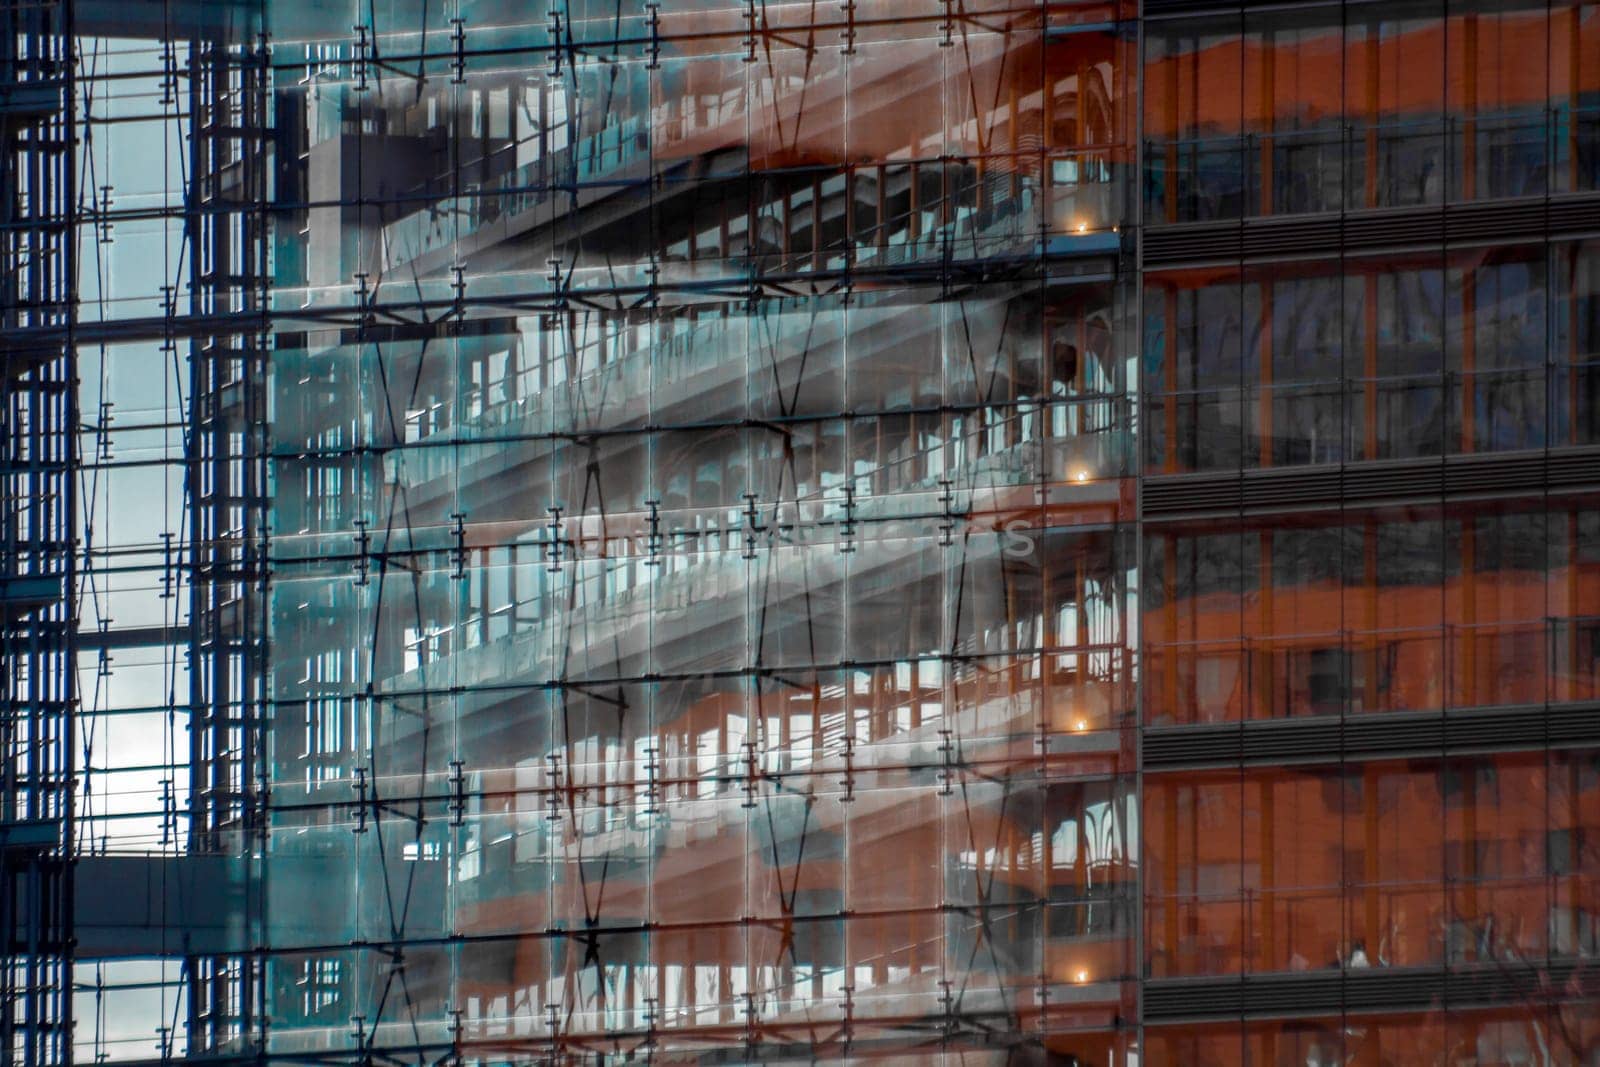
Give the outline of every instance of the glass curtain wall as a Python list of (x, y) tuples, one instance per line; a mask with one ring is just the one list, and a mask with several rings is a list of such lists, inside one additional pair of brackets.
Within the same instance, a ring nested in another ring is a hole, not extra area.
[[(214, 859), (231, 925), (214, 957), (192, 947), (190, 915), (164, 912), (136, 953), (85, 927), (76, 994), (80, 1058), (241, 1054), (270, 1062), (679, 1060), (1226, 1065), (1592, 1064), (1600, 732), (1600, 481), (1580, 479), (1600, 434), (1600, 186), (1600, 4), (1408, 0), (1210, 10), (1170, 0), (559, 3), (546, 10), (510, 0), (299, 0), (111, 5), (78, 0), (75, 81), (79, 432), (79, 861), (142, 857), (150, 886)], [(1433, 1009), (1345, 997), (1377, 973), (1441, 993)], [(1462, 1007), (1446, 994), (1514, 972), (1535, 981)]]
[(345, 18), (312, 27), (286, 2), (274, 38), (273, 338), (267, 447), (272, 495), (270, 810), (263, 861), (269, 1052), (286, 1055), (460, 1047), (483, 1059), (620, 1050), (780, 1059), (979, 1050), (994, 1038), (1102, 1063), (1133, 1040), (1139, 817), (1133, 782), (1132, 332), (1137, 293), (1118, 253), (1129, 204), (1134, 34), (1117, 7), (986, 4), (961, 16), (906, 4), (565, 10), (550, 23), (510, 4), (363, 5), (354, 57)]

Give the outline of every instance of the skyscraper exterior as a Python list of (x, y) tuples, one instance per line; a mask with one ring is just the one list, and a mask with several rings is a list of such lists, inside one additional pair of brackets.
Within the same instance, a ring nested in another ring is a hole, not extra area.
[(960, 0), (556, 0), (16, 0), (0, 4), (4, 499), (0, 1037), (6, 1062), (551, 1064), (609, 1062), (1600, 1067), (1600, 3)]

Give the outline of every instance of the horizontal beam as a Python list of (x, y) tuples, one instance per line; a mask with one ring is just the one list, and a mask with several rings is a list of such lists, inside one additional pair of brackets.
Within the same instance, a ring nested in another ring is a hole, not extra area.
[(1589, 235), (1600, 232), (1600, 194), (1582, 193), (1543, 197), (1315, 214), (1275, 216), (1147, 227), (1141, 239), (1143, 266), (1147, 269), (1232, 263), (1248, 260), (1306, 260), (1357, 253), (1451, 246), (1502, 245)]
[(1146, 1024), (1235, 1019), (1243, 1017), (1294, 1018), (1503, 1005), (1523, 1007), (1584, 999), (1600, 995), (1600, 972), (1588, 960), (1502, 960), (1454, 967), (1378, 967), (1310, 972), (1285, 972), (1251, 975), (1146, 980), (1142, 1012)]
[(235, 857), (191, 855), (181, 856), (141, 855), (133, 856), (87, 856), (77, 859), (75, 877), (76, 960), (145, 957), (240, 954), (249, 951), (244, 861)]
[(186, 625), (171, 626), (153, 626), (80, 630), (77, 637), (79, 650), (90, 651), (187, 645), (191, 638), (191, 629)]
[(1600, 704), (1588, 703), (1460, 709), (1444, 711), (1325, 715), (1184, 726), (1151, 727), (1143, 731), (1142, 766), (1150, 773), (1212, 767), (1325, 763), (1455, 754), (1600, 747)]
[(60, 846), (63, 824), (57, 819), (26, 819), (0, 823), (0, 851), (10, 852), (14, 850), (26, 852), (50, 851)]
[(185, 40), (196, 38), (242, 41), (258, 26), (260, 19), (257, 13), (261, 5), (251, 0), (72, 0), (74, 35), (88, 37), (94, 36), (146, 40)]
[(1150, 522), (1253, 512), (1300, 511), (1319, 507), (1338, 508), (1399, 502), (1429, 503), (1456, 498), (1542, 496), (1551, 491), (1566, 492), (1600, 488), (1600, 448), (1591, 446), (1442, 456), (1413, 459), (1289, 466), (1146, 476), (1140, 490), (1140, 516)]
[(63, 583), (60, 577), (51, 576), (0, 578), (0, 615), (9, 620), (17, 618), (60, 601), (63, 595)]

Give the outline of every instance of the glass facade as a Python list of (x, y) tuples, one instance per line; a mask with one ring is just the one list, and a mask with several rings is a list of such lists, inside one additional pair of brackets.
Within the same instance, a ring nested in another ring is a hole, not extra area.
[(1142, 1062), (1149, 1064), (1595, 1063), (1592, 972), (1594, 750), (1547, 725), (1594, 715), (1595, 498), (1583, 477), (1552, 487), (1549, 463), (1587, 454), (1593, 442), (1594, 246), (1580, 228), (1512, 222), (1515, 212), (1580, 202), (1595, 187), (1598, 19), (1586, 6), (1343, 4), (1149, 17), (1143, 22), (1141, 442), (1140, 607)]
[(1347, 3), (1222, 11), (1146, 23), (1142, 95), (1145, 222), (1151, 225), (1219, 219), (1426, 205), (1592, 191), (1600, 184), (1600, 39), (1593, 4), (1405, 0), (1399, 3)]
[(268, 1050), (292, 1056), (349, 1048), (352, 1016), (370, 1047), (639, 1048), (780, 1060), (807, 1048), (909, 1048), (922, 1019), (951, 1019), (947, 1048), (979, 1047), (996, 1024), (1098, 1060), (1129, 1047), (1139, 825), (1130, 752), (1132, 515), (1120, 487), (1133, 468), (1129, 337), (1136, 295), (1113, 231), (1125, 221), (1132, 38), (1112, 7), (1012, 10), (957, 30), (923, 16), (750, 36), (738, 12), (659, 11), (658, 50), (621, 46), (610, 18), (571, 17), (583, 49), (535, 47), (510, 24), (450, 79), (381, 78), (344, 63), (274, 67), (275, 123), (300, 151), (277, 174), (274, 308), (362, 308), (357, 326), (277, 334), (268, 367), (271, 516), (269, 800), (263, 869)]
[[(0, 1031), (9, 1062), (427, 1063), (814, 1062), (1600, 1067), (1600, 4), (955, 0), (811, 2), (407, 0), (122, 3), (8, 3), (7, 265), (60, 264), (50, 315), (23, 285), (6, 291), (7, 515), (70, 496), (56, 525), (11, 520), (0, 592), (15, 677), (61, 676), (65, 697), (6, 683), (10, 795), (68, 797), (67, 814), (14, 801), (0, 820), (11, 943)], [(58, 896), (67, 937), (41, 942), (43, 885)], [(44, 491), (40, 453), (68, 486)]]
[(1238, 469), (1542, 449), (1595, 443), (1600, 429), (1596, 412), (1600, 243), (1586, 240), (1450, 251), (1440, 249), (1258, 266), (1218, 266), (1146, 272), (1144, 279), (1144, 469), (1156, 472)]

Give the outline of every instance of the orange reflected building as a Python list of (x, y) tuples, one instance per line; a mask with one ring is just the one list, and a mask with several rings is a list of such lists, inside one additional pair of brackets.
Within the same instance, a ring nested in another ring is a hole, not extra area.
[(1600, 8), (1570, 5), (1351, 4), (1198, 11), (1198, 5), (1145, 5), (1143, 27), (1140, 666), (1143, 1063), (1158, 1064), (1595, 1063), (1596, 806), (1600, 801), (1595, 742), (1600, 547), (1594, 459), (1600, 320), (1594, 191), (1599, 187)]

